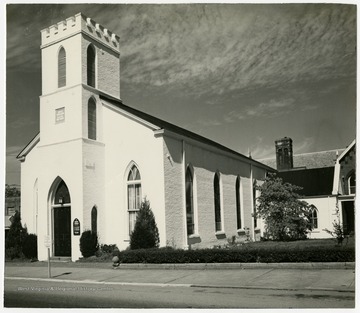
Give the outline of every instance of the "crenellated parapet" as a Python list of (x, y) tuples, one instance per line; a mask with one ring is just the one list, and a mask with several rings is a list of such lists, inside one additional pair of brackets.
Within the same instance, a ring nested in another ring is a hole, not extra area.
[(76, 14), (76, 15), (59, 22), (41, 31), (41, 43), (42, 47), (55, 43), (66, 38), (74, 35), (78, 33), (84, 33), (117, 51), (119, 51), (119, 45), (120, 37), (90, 18), (85, 16), (81, 13)]

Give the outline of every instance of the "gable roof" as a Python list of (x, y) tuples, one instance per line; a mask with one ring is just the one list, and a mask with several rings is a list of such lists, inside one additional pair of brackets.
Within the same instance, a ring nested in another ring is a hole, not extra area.
[(171, 123), (165, 121), (141, 111), (133, 108), (126, 105), (121, 101), (117, 99), (104, 95), (100, 95), (100, 99), (106, 103), (113, 105), (122, 110), (146, 122), (158, 127), (160, 129), (164, 129), (185, 137), (192, 139), (230, 153), (235, 155), (238, 157), (244, 158), (251, 162), (269, 170), (274, 171), (269, 166), (235, 151), (216, 142), (195, 133), (180, 127)]
[(21, 161), (23, 161), (26, 156), (36, 145), (40, 140), (40, 133), (38, 133), (20, 152), (17, 156), (16, 158), (20, 160)]
[[(239, 157), (243, 158), (247, 160), (251, 163), (256, 164), (270, 171), (274, 171), (274, 169), (263, 163), (254, 159), (248, 157), (244, 155), (207, 138), (185, 129), (146, 113), (128, 106), (124, 104), (121, 100), (108, 96), (101, 94), (99, 94), (100, 99), (103, 103), (112, 105), (133, 116), (143, 121), (147, 122), (148, 126), (157, 127), (157, 130), (164, 129), (185, 137), (195, 140), (227, 152)], [(17, 158), (22, 162), (26, 156), (36, 145), (40, 140), (40, 133), (38, 133), (24, 148), (18, 155)]]
[[(308, 153), (293, 155), (293, 164), (294, 168), (300, 168), (304, 167), (307, 169), (331, 167), (335, 166), (338, 155), (342, 153), (346, 149), (339, 149), (337, 150), (332, 150), (316, 152)], [(276, 169), (276, 158), (267, 158), (269, 159), (264, 159), (258, 160), (261, 162), (271, 167)]]
[(344, 158), (351, 149), (355, 146), (356, 140), (355, 138), (350, 145), (342, 152), (337, 161), (340, 162), (342, 158)]

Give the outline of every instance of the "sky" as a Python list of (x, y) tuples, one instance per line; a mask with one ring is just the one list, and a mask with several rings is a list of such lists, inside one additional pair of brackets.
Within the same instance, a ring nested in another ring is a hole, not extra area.
[(6, 80), (4, 88), (6, 93), (6, 184), (20, 184), (20, 163), (15, 157), (39, 131), (39, 97), (41, 93), (41, 73), (40, 30), (81, 12), (120, 36), (121, 98), (125, 104), (209, 138), (245, 155), (251, 154), (254, 159), (274, 157), (275, 149), (274, 140), (287, 136), (293, 139), (294, 154), (346, 148), (356, 136), (356, 6), (334, 4), (202, 4), (8, 4), (6, 8)]

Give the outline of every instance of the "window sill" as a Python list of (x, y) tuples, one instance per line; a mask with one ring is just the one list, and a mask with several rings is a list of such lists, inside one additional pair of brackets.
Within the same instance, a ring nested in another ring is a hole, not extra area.
[(216, 234), (214, 235), (219, 236), (224, 236), (226, 234), (225, 231), (218, 231), (214, 233)]
[(200, 235), (198, 234), (193, 234), (188, 236), (189, 239), (196, 238), (200, 238)]

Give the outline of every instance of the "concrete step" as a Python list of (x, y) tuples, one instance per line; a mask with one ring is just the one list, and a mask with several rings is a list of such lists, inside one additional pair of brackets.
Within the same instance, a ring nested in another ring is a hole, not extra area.
[(71, 257), (51, 257), (50, 260), (52, 262), (71, 262)]

